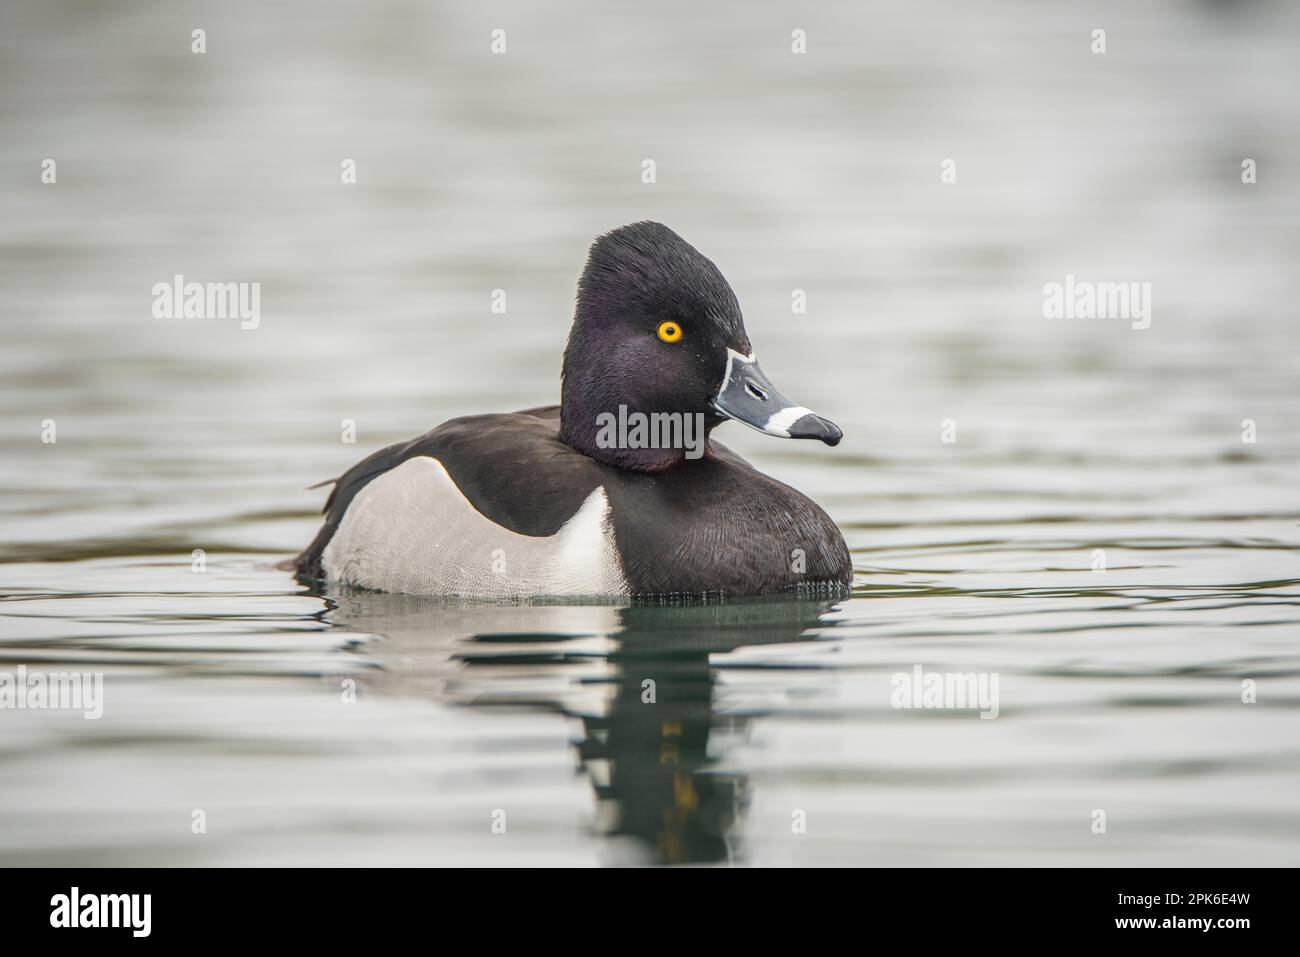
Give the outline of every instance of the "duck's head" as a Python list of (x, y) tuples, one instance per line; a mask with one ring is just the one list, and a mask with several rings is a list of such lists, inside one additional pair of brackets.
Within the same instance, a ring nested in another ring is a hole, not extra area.
[(833, 447), (843, 435), (836, 425), (782, 396), (756, 362), (735, 293), (715, 265), (672, 230), (659, 223), (641, 222), (615, 229), (595, 240), (579, 283), (575, 317), (564, 356), (560, 438), (581, 452), (610, 464), (641, 471), (661, 471), (692, 457), (684, 448), (628, 448), (602, 440), (602, 427), (621, 414), (677, 413), (703, 423), (705, 443), (709, 430), (729, 417), (775, 437), (818, 439)]

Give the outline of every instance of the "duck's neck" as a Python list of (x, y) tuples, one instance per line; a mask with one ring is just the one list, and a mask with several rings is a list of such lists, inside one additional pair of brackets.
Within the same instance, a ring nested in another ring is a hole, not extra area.
[(610, 403), (588, 398), (584, 400), (566, 391), (562, 398), (559, 437), (566, 444), (592, 459), (612, 466), (637, 472), (656, 473), (682, 466), (709, 453), (709, 434), (716, 423), (707, 416), (693, 417), (689, 423), (683, 420), (675, 434), (684, 439), (680, 447), (631, 447), (643, 443), (649, 431), (644, 429), (640, 443), (636, 440), (634, 431), (637, 420), (649, 423), (649, 414), (628, 407), (626, 403)]

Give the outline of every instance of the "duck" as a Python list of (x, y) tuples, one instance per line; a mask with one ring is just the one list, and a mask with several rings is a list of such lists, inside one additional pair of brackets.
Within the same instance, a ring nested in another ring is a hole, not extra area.
[(307, 547), (286, 565), (303, 581), (387, 592), (475, 599), (684, 599), (844, 593), (852, 580), (852, 561), (840, 529), (822, 508), (797, 490), (763, 473), (712, 437), (714, 428), (731, 419), (771, 436), (839, 444), (843, 433), (833, 422), (785, 398), (758, 365), (735, 293), (716, 265), (670, 228), (657, 222), (636, 222), (597, 236), (578, 281), (574, 318), (563, 355), (559, 404), (451, 419), (418, 438), (378, 450), (333, 480), (321, 528)]

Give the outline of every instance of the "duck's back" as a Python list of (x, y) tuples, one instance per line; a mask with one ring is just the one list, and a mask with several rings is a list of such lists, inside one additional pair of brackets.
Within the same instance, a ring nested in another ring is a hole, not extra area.
[(454, 418), (412, 442), (391, 446), (368, 457), (339, 478), (326, 505), (326, 521), (313, 542), (295, 561), (303, 576), (391, 591), (496, 598), (553, 595), (754, 595), (799, 588), (843, 588), (852, 576), (849, 557), (838, 529), (818, 506), (796, 491), (760, 473), (715, 441), (705, 457), (653, 475), (600, 464), (558, 439), (559, 409), (553, 406), (509, 414)]

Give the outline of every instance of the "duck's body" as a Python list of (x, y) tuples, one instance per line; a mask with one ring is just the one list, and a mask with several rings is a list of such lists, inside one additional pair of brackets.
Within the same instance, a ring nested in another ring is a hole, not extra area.
[[(707, 413), (690, 409), (697, 396), (683, 396), (672, 404), (705, 423), (695, 456), (678, 449), (611, 448), (595, 439), (594, 417), (635, 395), (595, 398), (589, 389), (575, 396), (574, 383), (593, 363), (580, 352), (595, 349), (588, 334), (576, 345), (578, 321), (566, 355), (564, 404), (502, 414), (471, 416), (451, 420), (416, 440), (377, 451), (336, 480), (321, 531), (294, 563), (301, 576), (388, 591), (465, 597), (761, 595), (790, 591), (840, 591), (850, 582), (852, 567), (841, 533), (823, 510), (801, 493), (761, 473), (707, 435), (727, 415), (774, 434), (839, 441), (835, 426), (782, 398), (758, 371), (741, 328), (726, 344), (726, 369), (708, 374)], [(677, 343), (689, 318), (660, 323), (659, 347)], [(720, 405), (754, 405), (758, 411), (737, 413)], [(601, 362), (602, 388), (617, 380)], [(677, 338), (664, 338), (663, 325), (677, 326)], [(664, 409), (663, 399), (640, 407)], [(636, 339), (624, 351), (643, 347)]]
[(716, 441), (701, 458), (662, 473), (633, 472), (594, 461), (558, 438), (558, 405), (514, 413), (457, 418), (409, 443), (394, 445), (370, 456), (337, 480), (322, 530), (298, 559), (298, 571), (309, 577), (389, 591), (498, 598), (532, 595), (606, 596), (731, 595), (838, 589), (848, 584), (852, 564), (838, 529), (821, 508), (797, 491), (761, 473)]

